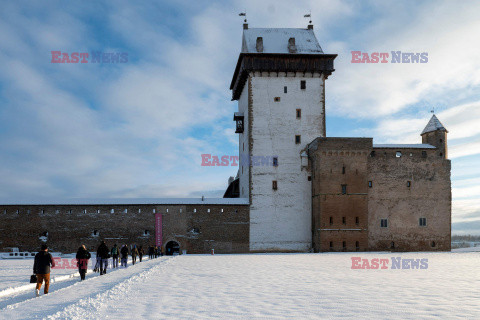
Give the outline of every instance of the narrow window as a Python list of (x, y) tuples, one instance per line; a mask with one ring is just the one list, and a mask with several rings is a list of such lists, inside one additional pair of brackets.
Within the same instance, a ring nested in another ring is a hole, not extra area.
[(344, 241), (342, 242), (343, 250), (346, 250), (346, 241)]
[(441, 144), (443, 141), (442, 139), (439, 140)]
[(286, 95), (287, 91), (287, 86), (284, 86), (284, 92)]
[(300, 144), (301, 142), (301, 135), (295, 135), (295, 142), (296, 144)]
[(407, 187), (410, 188), (411, 186), (411, 181), (407, 181)]
[(112, 215), (115, 211), (114, 209), (111, 209), (111, 210)]
[(359, 216), (355, 217), (355, 221), (356, 225), (359, 225), (359, 217), (357, 217)]
[(94, 237), (95, 236), (98, 234), (98, 230), (94, 230), (93, 233)]
[(140, 214), (141, 213), (141, 209), (138, 209), (138, 213)]
[(346, 225), (346, 217), (342, 217), (342, 224), (345, 225)]
[(145, 230), (144, 233), (144, 235), (149, 235), (149, 231), (147, 230)]
[(182, 209), (180, 207), (179, 212), (182, 213)]
[(156, 208), (153, 208), (152, 212), (155, 213), (156, 213)]
[(124, 209), (124, 212), (125, 214), (128, 213), (128, 209)]
[(100, 214), (101, 212), (101, 210), (99, 208), (97, 211), (97, 214)]
[(396, 157), (399, 158), (402, 156), (402, 152), (401, 151), (397, 151), (396, 153)]
[(193, 212), (196, 213), (197, 211), (198, 210), (194, 209)]
[(311, 176), (308, 176), (307, 180), (308, 178), (308, 181), (310, 181), (312, 180)]
[(60, 212), (60, 210), (58, 209), (54, 211), (56, 212), (54, 213), (59, 214)]
[(427, 152), (426, 151), (422, 151), (422, 158), (427, 158)]
[(244, 152), (244, 143), (242, 143), (242, 149)]
[(3, 213), (6, 214), (7, 212), (6, 208), (5, 210), (4, 208)]
[(299, 119), (301, 118), (301, 109), (296, 109), (296, 118)]
[(344, 165), (342, 168), (342, 174), (346, 174), (345, 173), (346, 170)]
[(83, 213), (86, 214), (87, 212), (86, 208), (85, 210), (84, 208)]
[(387, 228), (388, 226), (388, 220), (386, 219), (381, 219), (381, 227), (383, 228)]
[(278, 181), (274, 180), (272, 182), (272, 188), (273, 190), (277, 190), (277, 182)]
[(167, 214), (169, 211), (169, 209), (166, 209)]
[(19, 210), (17, 208), (16, 213), (17, 214), (19, 214)]
[(373, 187), (373, 182), (371, 181), (368, 182), (368, 187), (371, 188)]
[(347, 194), (347, 185), (343, 184), (345, 185), (341, 185), (342, 194)]
[(300, 84), (300, 88), (303, 90), (306, 89), (306, 80), (301, 80)]
[(45, 212), (42, 208), (41, 213), (42, 214), (46, 213)]
[(274, 97), (274, 102), (280, 102), (280, 97)]
[(375, 151), (371, 151), (370, 155), (371, 157), (375, 157)]
[(330, 219), (329, 223), (330, 221), (330, 225), (333, 225), (333, 218), (331, 215), (329, 221)]
[(395, 248), (395, 244), (392, 240), (391, 245), (391, 249), (394, 249)]
[(419, 226), (425, 226), (427, 225), (426, 220), (426, 218), (419, 218)]
[(413, 153), (409, 153), (409, 156), (412, 157), (413, 155)]
[(357, 251), (361, 250), (360, 249), (359, 245), (359, 241), (357, 241), (355, 242), (356, 250)]
[(278, 165), (278, 157), (273, 157), (273, 166), (277, 167)]
[(435, 247), (436, 245), (435, 241), (432, 241), (431, 243), (431, 247)]
[(332, 251), (333, 247), (333, 243), (334, 242), (330, 241), (330, 248)]
[(443, 157), (443, 153), (439, 153), (440, 158), (442, 155)]
[(225, 212), (224, 211), (223, 207), (221, 210), (221, 213)]
[(27, 212), (27, 214), (30, 214), (30, 209), (28, 209)]
[(72, 209), (71, 209), (67, 211), (67, 213), (72, 214)]
[(207, 209), (207, 213), (210, 213), (210, 209)]

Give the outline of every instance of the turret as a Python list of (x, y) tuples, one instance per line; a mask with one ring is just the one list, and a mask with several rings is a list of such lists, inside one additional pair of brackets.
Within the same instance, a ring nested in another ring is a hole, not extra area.
[(447, 142), (447, 135), (448, 131), (438, 119), (434, 114), (421, 134), (422, 138), (422, 144), (428, 144), (432, 145), (436, 147), (438, 156), (447, 159), (448, 155)]

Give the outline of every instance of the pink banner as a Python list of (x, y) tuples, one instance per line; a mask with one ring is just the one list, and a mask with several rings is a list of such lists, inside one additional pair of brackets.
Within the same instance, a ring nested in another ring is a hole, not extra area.
[(162, 239), (163, 235), (162, 231), (163, 227), (162, 222), (162, 215), (161, 213), (157, 213), (156, 215), (155, 213), (155, 242), (156, 246), (161, 247), (163, 242)]

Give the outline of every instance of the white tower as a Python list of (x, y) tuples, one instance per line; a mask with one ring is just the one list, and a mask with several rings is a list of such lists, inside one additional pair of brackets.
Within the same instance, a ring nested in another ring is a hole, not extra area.
[(316, 138), (325, 136), (325, 80), (334, 71), (333, 62), (336, 55), (324, 54), (314, 34), (312, 24), (306, 29), (280, 28), (249, 28), (245, 23), (243, 33), (242, 48), (232, 80), (231, 87), (233, 100), (238, 100), (238, 110), (234, 117), (239, 135), (239, 196), (250, 199), (250, 251), (309, 251), (312, 245), (312, 222), (311, 208), (312, 204), (310, 175), (307, 169), (308, 159), (304, 151), (307, 144)]

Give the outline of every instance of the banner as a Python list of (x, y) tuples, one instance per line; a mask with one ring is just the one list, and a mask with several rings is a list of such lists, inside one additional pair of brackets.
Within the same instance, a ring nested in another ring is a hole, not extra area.
[(155, 244), (157, 247), (161, 247), (162, 245), (162, 239), (163, 235), (162, 231), (163, 226), (162, 221), (162, 215), (161, 213), (157, 213), (156, 215), (155, 213)]

